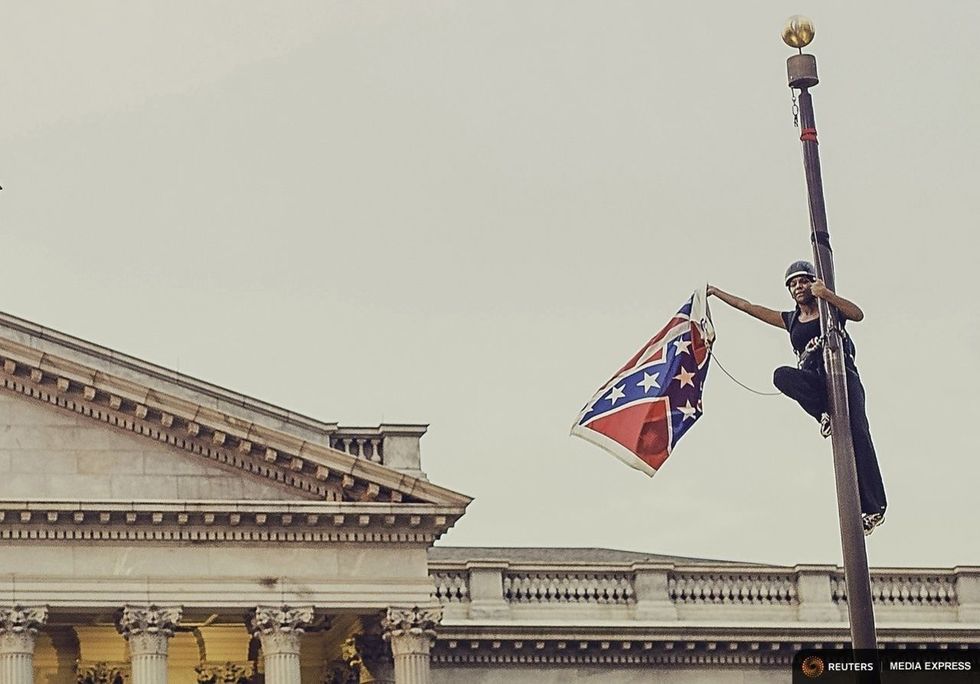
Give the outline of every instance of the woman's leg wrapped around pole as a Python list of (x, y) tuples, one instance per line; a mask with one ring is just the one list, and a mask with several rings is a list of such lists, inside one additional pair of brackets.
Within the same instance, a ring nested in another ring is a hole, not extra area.
[(887, 503), (882, 478), (871, 437), (865, 402), (865, 392), (859, 375), (854, 371), (849, 369), (847, 373), (847, 386), (850, 421), (855, 457), (858, 483), (862, 513), (867, 514), (884, 513)]

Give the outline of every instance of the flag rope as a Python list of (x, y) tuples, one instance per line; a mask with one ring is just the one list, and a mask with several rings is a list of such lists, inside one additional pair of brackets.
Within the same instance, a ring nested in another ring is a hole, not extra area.
[(781, 394), (781, 392), (762, 392), (749, 387), (738, 380), (727, 371), (718, 359), (716, 353), (712, 352), (711, 356), (717, 366), (733, 381), (740, 386), (749, 391), (762, 396), (775, 396)]

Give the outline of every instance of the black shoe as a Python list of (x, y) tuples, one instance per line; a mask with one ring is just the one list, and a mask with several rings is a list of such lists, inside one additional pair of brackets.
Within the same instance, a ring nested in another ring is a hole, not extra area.
[(820, 433), (825, 439), (831, 435), (831, 418), (828, 413), (824, 412), (821, 416), (820, 421)]

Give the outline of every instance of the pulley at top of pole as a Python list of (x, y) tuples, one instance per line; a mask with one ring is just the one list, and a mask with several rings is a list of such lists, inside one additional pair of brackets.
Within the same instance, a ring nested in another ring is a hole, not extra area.
[(819, 81), (817, 75), (816, 60), (813, 55), (803, 53), (802, 49), (811, 43), (815, 34), (815, 30), (812, 20), (802, 15), (794, 15), (788, 19), (782, 33), (782, 40), (789, 46), (799, 50), (799, 54), (789, 57), (787, 61), (787, 68), (790, 87), (803, 90), (817, 85)]

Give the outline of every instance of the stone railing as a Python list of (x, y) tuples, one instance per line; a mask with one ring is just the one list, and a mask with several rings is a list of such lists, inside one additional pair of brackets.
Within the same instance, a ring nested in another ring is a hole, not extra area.
[[(918, 616), (927, 615), (954, 621), (964, 612), (969, 613), (971, 603), (969, 596), (971, 589), (976, 590), (972, 583), (964, 580), (963, 571), (941, 574), (927, 570), (895, 570), (879, 570), (872, 575), (871, 590), (877, 613), (897, 615), (913, 608)], [(842, 571), (831, 576), (831, 588), (832, 600), (840, 608), (842, 615), (846, 615), (847, 593), (845, 580)], [(966, 594), (962, 603), (957, 595), (961, 590)], [(976, 599), (971, 602), (976, 605)]]
[(352, 456), (388, 466), (416, 476), (423, 476), (420, 464), (420, 440), (427, 430), (427, 425), (383, 424), (376, 427), (351, 427), (339, 426), (329, 432), (329, 447), (352, 455)]
[(378, 463), (383, 463), (383, 438), (377, 434), (366, 433), (357, 428), (351, 428), (330, 436), (330, 447), (359, 458), (363, 458)]
[(468, 572), (464, 571), (435, 571), (430, 573), (435, 585), (435, 596), (442, 604), (469, 602)]
[[(435, 597), (445, 606), (447, 618), (470, 619), (476, 618), (527, 619), (584, 610), (598, 619), (653, 620), (689, 620), (711, 616), (751, 621), (846, 622), (846, 590), (841, 569), (835, 566), (799, 565), (793, 567), (681, 565), (665, 563), (597, 564), (556, 563), (512, 563), (506, 560), (457, 561), (430, 561), (430, 573), (435, 585)], [(878, 618), (887, 622), (980, 622), (980, 567), (948, 569), (877, 569), (872, 571), (872, 591)]]
[(506, 601), (510, 603), (529, 603), (546, 604), (550, 603), (597, 604), (628, 604), (633, 602), (632, 578), (628, 573), (622, 572), (504, 572), (503, 577), (503, 593)]
[(796, 582), (793, 572), (739, 573), (724, 572), (710, 573), (689, 571), (668, 573), (668, 591), (671, 599), (675, 604), (710, 605), (791, 605), (796, 603)]

